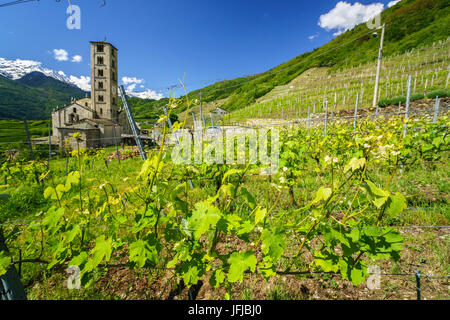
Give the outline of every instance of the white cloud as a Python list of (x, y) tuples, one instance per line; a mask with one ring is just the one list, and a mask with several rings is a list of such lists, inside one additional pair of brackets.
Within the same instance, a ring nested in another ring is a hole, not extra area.
[(136, 87), (136, 84), (131, 84), (131, 85), (127, 87), (127, 91), (132, 92), (133, 92)]
[[(141, 84), (145, 83), (145, 79), (139, 79), (135, 77), (122, 77), (122, 82), (126, 85), (128, 85), (126, 89), (126, 94), (132, 97), (137, 97), (143, 99), (153, 99), (158, 100), (164, 98), (164, 95), (155, 91), (150, 89), (146, 89), (144, 85)], [(134, 90), (136, 89), (139, 84), (139, 88), (144, 89), (143, 91), (137, 92)]]
[(53, 51), (54, 57), (56, 60), (61, 61), (67, 61), (69, 60), (68, 56), (68, 52), (66, 50), (62, 49), (54, 49)]
[(308, 39), (312, 41), (313, 40), (319, 36), (319, 33), (316, 33), (316, 34), (309, 36)]
[(389, 8), (395, 5), (401, 1), (402, 0), (395, 0), (388, 3), (388, 8)]
[(382, 12), (384, 8), (384, 4), (380, 3), (375, 3), (367, 5), (364, 5), (358, 2), (353, 5), (345, 1), (341, 1), (336, 4), (336, 7), (326, 14), (320, 16), (319, 22), (319, 26), (329, 31), (338, 29), (334, 34), (336, 36), (346, 31), (351, 29), (357, 25), (368, 21)]
[(137, 84), (141, 84), (145, 82), (144, 81), (143, 79), (138, 79), (135, 77), (123, 77), (122, 80), (125, 85), (131, 84), (133, 83)]
[(77, 63), (78, 63), (82, 62), (83, 58), (82, 60), (82, 56), (78, 55), (74, 55), (76, 56), (73, 56), (71, 61)]
[(91, 91), (90, 78), (91, 77), (85, 76), (76, 77), (71, 75), (69, 78), (71, 82), (77, 86), (78, 87), (85, 91)]
[(164, 96), (164, 95), (153, 90), (149, 89), (146, 90), (141, 92), (137, 92), (127, 91), (127, 95), (134, 97), (137, 97), (143, 99), (152, 99), (159, 100), (165, 97)]

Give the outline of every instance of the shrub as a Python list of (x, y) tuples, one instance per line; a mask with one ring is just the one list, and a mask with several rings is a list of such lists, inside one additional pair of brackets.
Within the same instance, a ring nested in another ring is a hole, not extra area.
[(420, 100), (425, 98), (425, 95), (424, 94), (416, 93), (418, 94), (413, 94), (410, 99), (410, 101), (415, 101)]
[(397, 97), (396, 97), (390, 100), (391, 104), (396, 105), (398, 105), (400, 103), (406, 103), (406, 98), (401, 96)]
[(390, 99), (384, 98), (378, 101), (378, 106), (381, 107), (388, 107), (386, 106), (390, 105)]
[(434, 99), (437, 97), (441, 98), (450, 96), (450, 92), (448, 92), (445, 90), (437, 90), (432, 92), (428, 94), (427, 93), (427, 98)]
[(382, 107), (386, 107), (389, 105), (398, 105), (399, 102), (404, 103), (406, 102), (406, 98), (404, 97), (396, 97), (392, 99), (389, 99), (385, 98), (378, 101), (378, 106)]

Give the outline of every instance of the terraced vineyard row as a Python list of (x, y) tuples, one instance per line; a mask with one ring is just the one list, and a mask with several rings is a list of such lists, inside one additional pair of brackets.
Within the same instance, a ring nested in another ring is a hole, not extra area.
[[(355, 108), (357, 94), (360, 107), (372, 107), (376, 69), (376, 62), (346, 69), (336, 70), (325, 68), (314, 68), (305, 72), (287, 85), (278, 87), (259, 99), (256, 103), (246, 108), (232, 113), (225, 119), (225, 123), (230, 122), (238, 122), (248, 118), (294, 119), (300, 117), (306, 117), (309, 106), (312, 113), (324, 112), (324, 101), (328, 101), (329, 111)], [(449, 68), (449, 41), (444, 41), (427, 48), (420, 48), (404, 54), (388, 57), (383, 60), (380, 78), (379, 95), (380, 100), (406, 96), (408, 75), (412, 75), (412, 95), (416, 100), (428, 95), (448, 96)]]

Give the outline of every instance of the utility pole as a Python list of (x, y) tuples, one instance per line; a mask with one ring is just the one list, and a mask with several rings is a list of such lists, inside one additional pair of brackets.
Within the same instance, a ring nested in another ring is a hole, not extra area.
[(199, 119), (201, 119), (198, 121), (202, 122), (203, 117), (202, 116), (202, 91), (200, 91), (200, 117)]
[(383, 47), (385, 31), (385, 24), (383, 24), (382, 28), (382, 32), (381, 36), (379, 54), (378, 59), (378, 63), (376, 76), (374, 94), (373, 103), (373, 107), (375, 108), (377, 104), (378, 96), (379, 78), (380, 78), (381, 65), (383, 52)]

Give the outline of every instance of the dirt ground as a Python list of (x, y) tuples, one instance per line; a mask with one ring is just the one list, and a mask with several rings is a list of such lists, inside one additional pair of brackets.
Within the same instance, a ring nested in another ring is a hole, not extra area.
[[(439, 268), (439, 263), (436, 259), (436, 246), (445, 251), (449, 249), (450, 233), (447, 229), (425, 231), (418, 229), (401, 230), (407, 240), (399, 262), (385, 261), (379, 261), (375, 263), (381, 270), (380, 289), (370, 290), (365, 282), (355, 288), (349, 281), (343, 280), (340, 276), (320, 273), (304, 274), (281, 274), (266, 281), (262, 275), (246, 273), (243, 283), (236, 284), (233, 289), (232, 300), (265, 300), (269, 299), (286, 300), (417, 300), (417, 285), (414, 270), (419, 268), (422, 275), (421, 280), (421, 296), (422, 300), (450, 299), (450, 276), (439, 277), (445, 274), (445, 268)], [(183, 283), (177, 283), (172, 270), (157, 270), (141, 271), (131, 270), (127, 267), (120, 266), (108, 268), (106, 273), (95, 285), (98, 290), (107, 291), (109, 295), (115, 296), (120, 299), (140, 300), (144, 299), (171, 300), (222, 300), (227, 292), (225, 288), (214, 289), (206, 280), (189, 290)], [(228, 238), (219, 244), (218, 250), (223, 253), (230, 250), (245, 250), (245, 243), (237, 238)], [(302, 258), (307, 264), (312, 260), (306, 253)], [(429, 245), (432, 238), (434, 247)], [(255, 254), (261, 255), (260, 249)], [(209, 280), (209, 274), (204, 278)], [(121, 262), (127, 262), (125, 258)]]

